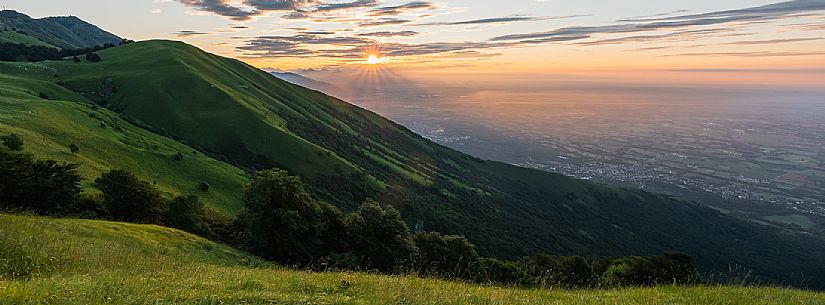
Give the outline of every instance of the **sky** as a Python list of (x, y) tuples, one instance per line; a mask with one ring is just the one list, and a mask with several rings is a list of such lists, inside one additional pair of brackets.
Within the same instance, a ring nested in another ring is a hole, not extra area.
[[(122, 37), (138, 40), (155, 39), (182, 40), (214, 53), (239, 59), (258, 67), (286, 70), (324, 69), (342, 69), (367, 65), (369, 55), (377, 56), (371, 61), (386, 68), (442, 74), (524, 73), (584, 73), (594, 71), (650, 77), (649, 71), (728, 75), (737, 72), (736, 79), (761, 77), (759, 73), (773, 73), (773, 78), (789, 82), (819, 82), (825, 70), (825, 0), (738, 0), (734, 1), (704, 0), (678, 1), (642, 0), (611, 1), (605, 0), (519, 0), (497, 1), (480, 0), (432, 1), (405, 0), (153, 0), (0, 0), (6, 8), (16, 10), (36, 18), (57, 15), (74, 15)], [(740, 75), (749, 72), (758, 73), (750, 76)]]

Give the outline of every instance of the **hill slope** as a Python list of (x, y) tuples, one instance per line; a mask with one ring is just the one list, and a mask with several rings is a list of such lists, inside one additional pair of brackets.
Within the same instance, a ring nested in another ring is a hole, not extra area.
[[(79, 172), (84, 179), (84, 186), (90, 189), (93, 180), (102, 173), (114, 168), (125, 169), (152, 183), (170, 197), (184, 193), (196, 194), (209, 206), (228, 215), (234, 215), (240, 207), (241, 189), (250, 181), (242, 170), (211, 158), (190, 147), (132, 125), (116, 114), (104, 108), (90, 107), (88, 101), (81, 103), (85, 98), (50, 81), (45, 81), (34, 78), (9, 76), (10, 72), (38, 74), (54, 72), (49, 68), (36, 64), (0, 63), (0, 134), (16, 133), (24, 140), (25, 150), (41, 158), (80, 163)], [(208, 192), (199, 191), (197, 187), (201, 180), (211, 184)], [(76, 154), (69, 153), (69, 144), (76, 144), (81, 150)], [(184, 157), (180, 160), (174, 160), (178, 152)], [(42, 94), (52, 100), (43, 99)], [(72, 99), (77, 102), (65, 102)]]
[(101, 45), (108, 43), (118, 44), (122, 39), (76, 17), (52, 17), (40, 19), (33, 19), (26, 15), (10, 10), (4, 10), (0, 12), (0, 26), (6, 26), (25, 33), (42, 41), (60, 48), (69, 49), (79, 49)]
[[(82, 220), (60, 220), (36, 217), (0, 215), (0, 304), (219, 304), (447, 304), (733, 304), (817, 304), (825, 302), (825, 294), (769, 288), (698, 287), (676, 288), (669, 287), (598, 291), (561, 291), (513, 289), (477, 286), (411, 277), (384, 276), (355, 273), (311, 273), (277, 268), (245, 254), (180, 231), (153, 226)], [(16, 270), (18, 276), (12, 278), (10, 270)]]
[(0, 27), (0, 43), (17, 44), (23, 44), (29, 46), (42, 46), (46, 47), (57, 48), (49, 44), (31, 36), (14, 31), (4, 27)]
[(21, 68), (4, 70), (10, 77), (57, 83), (74, 92), (60, 98), (85, 103), (91, 100), (147, 124), (196, 148), (216, 154), (232, 163), (249, 168), (281, 167), (303, 177), (313, 195), (349, 210), (368, 197), (399, 207), (409, 222), (423, 224), (424, 229), (466, 235), (483, 254), (508, 257), (537, 253), (580, 255), (653, 255), (674, 249), (693, 255), (705, 271), (724, 271), (731, 265), (746, 265), (756, 273), (786, 283), (825, 288), (825, 246), (818, 240), (780, 233), (724, 215), (712, 209), (637, 190), (608, 187), (554, 174), (474, 158), (431, 142), (375, 114), (323, 94), (293, 85), (238, 61), (209, 54), (180, 42), (148, 41), (101, 51), (102, 63), (47, 62), (40, 65), (20, 64)]

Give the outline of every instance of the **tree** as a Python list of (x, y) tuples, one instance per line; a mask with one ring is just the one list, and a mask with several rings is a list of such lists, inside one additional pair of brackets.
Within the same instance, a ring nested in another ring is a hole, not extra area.
[(81, 59), (77, 56), (73, 56), (73, 61), (76, 63), (80, 63), (81, 61)]
[(20, 151), (24, 148), (23, 147), (24, 144), (21, 138), (16, 134), (9, 134), (2, 137), (3, 144), (9, 149), (13, 151)]
[(91, 52), (90, 52), (85, 55), (85, 59), (90, 62), (98, 62), (102, 61), (102, 59), (98, 54)]
[(169, 203), (169, 207), (168, 226), (179, 229), (202, 236), (209, 237), (214, 237), (215, 235), (210, 225), (210, 212), (199, 199), (196, 195), (183, 195), (175, 198)]
[(69, 146), (70, 150), (72, 154), (76, 154), (78, 153), (80, 149), (79, 148), (76, 144), (72, 143)]
[(242, 230), (243, 239), (249, 249), (254, 253), (278, 262), (305, 265), (324, 255), (324, 249), (320, 236), (320, 230), (323, 224), (321, 215), (322, 211), (318, 203), (311, 198), (304, 188), (303, 184), (298, 177), (289, 176), (287, 172), (280, 170), (266, 170), (258, 172), (251, 183), (246, 189), (243, 197), (244, 207), (237, 220)]
[(414, 235), (413, 239), (418, 249), (419, 257), (417, 264), (419, 272), (426, 275), (432, 275), (453, 278), (466, 278), (473, 273), (472, 269), (477, 267), (480, 257), (475, 248), (465, 237), (450, 235), (444, 236), (436, 232), (419, 232)]
[(413, 241), (408, 226), (402, 219), (399, 212), (391, 206), (383, 206), (372, 200), (366, 200), (358, 210), (345, 216), (344, 222), (351, 240), (352, 252), (361, 259), (361, 267), (373, 268), (385, 271), (390, 271), (411, 262), (417, 253), (417, 249)]
[(198, 189), (203, 192), (208, 192), (210, 189), (210, 184), (205, 181), (200, 181), (198, 184)]
[(104, 201), (104, 205), (110, 214), (115, 220), (139, 223), (163, 224), (165, 212), (165, 204), (157, 190), (152, 187), (149, 183), (140, 180), (130, 172), (124, 170), (116, 169), (103, 174), (102, 176), (95, 180), (95, 186), (103, 193)]
[(29, 154), (11, 151), (0, 147), (0, 206), (15, 207), (30, 210), (42, 214), (59, 214), (64, 212), (73, 205), (80, 191), (80, 183), (81, 179), (76, 170), (77, 164), (58, 163), (52, 160), (36, 160)]

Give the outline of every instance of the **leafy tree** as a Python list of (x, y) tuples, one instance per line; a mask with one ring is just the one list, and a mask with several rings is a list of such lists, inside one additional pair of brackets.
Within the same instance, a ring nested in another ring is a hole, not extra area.
[(76, 170), (78, 165), (61, 163), (51, 160), (36, 160), (29, 154), (11, 151), (0, 147), (0, 206), (31, 210), (41, 214), (58, 214), (63, 212), (73, 205), (80, 191), (80, 183), (81, 179)]
[(102, 176), (95, 180), (95, 186), (103, 193), (104, 201), (104, 205), (115, 220), (140, 223), (163, 224), (165, 212), (165, 203), (157, 190), (148, 183), (140, 180), (133, 174), (125, 170), (115, 169), (103, 174)]
[(79, 148), (76, 144), (72, 143), (69, 146), (70, 150), (72, 154), (76, 154), (78, 153), (80, 149)]
[(420, 273), (451, 278), (464, 278), (473, 272), (473, 268), (476, 268), (480, 258), (473, 245), (464, 237), (451, 235), (444, 236), (436, 232), (419, 232), (414, 235), (413, 239), (418, 249), (419, 257), (417, 264)]
[(102, 59), (98, 54), (91, 52), (90, 52), (85, 55), (85, 59), (90, 62), (98, 62), (102, 61)]
[(198, 189), (203, 192), (208, 192), (210, 189), (210, 184), (205, 181), (200, 181), (198, 184)]
[(222, 239), (228, 229), (229, 219), (208, 208), (194, 195), (184, 195), (174, 198), (169, 204), (168, 226), (172, 227), (212, 239)]
[(412, 262), (418, 251), (413, 241), (408, 227), (397, 210), (390, 206), (385, 207), (372, 200), (366, 200), (358, 210), (345, 216), (344, 221), (351, 239), (353, 253), (360, 258), (362, 267), (373, 268), (385, 271), (391, 271)]
[(258, 172), (251, 183), (247, 188), (243, 197), (244, 207), (237, 220), (242, 230), (243, 239), (250, 250), (262, 256), (280, 262), (306, 265), (325, 254), (320, 236), (321, 219), (322, 210), (318, 203), (313, 200), (305, 190), (303, 184), (298, 177), (289, 176), (287, 172), (280, 170), (266, 170)]
[(16, 134), (9, 134), (2, 137), (3, 144), (9, 149), (13, 151), (21, 151), (23, 148), (24, 143), (20, 137)]
[(654, 268), (653, 273), (656, 280), (656, 284), (692, 284), (698, 281), (700, 277), (693, 258), (687, 254), (675, 252), (669, 252), (662, 255), (652, 257), (649, 259)]

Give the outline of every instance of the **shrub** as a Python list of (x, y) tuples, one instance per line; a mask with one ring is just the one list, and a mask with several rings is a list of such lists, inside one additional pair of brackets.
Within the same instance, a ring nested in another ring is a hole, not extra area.
[(13, 151), (21, 151), (23, 148), (24, 143), (20, 137), (16, 134), (9, 134), (2, 137), (3, 144), (9, 149)]
[(69, 146), (70, 151), (72, 154), (76, 154), (78, 153), (80, 149), (79, 148), (76, 144), (72, 143)]
[(203, 192), (208, 192), (210, 189), (210, 184), (205, 181), (200, 181), (198, 184), (198, 189)]
[(195, 234), (212, 239), (222, 239), (228, 228), (229, 219), (209, 209), (194, 195), (183, 195), (175, 198), (169, 204), (168, 226), (179, 229)]
[(450, 278), (467, 278), (473, 271), (479, 262), (480, 258), (474, 247), (465, 237), (450, 235), (444, 236), (436, 232), (419, 232), (412, 237), (418, 249), (419, 256), (417, 263), (417, 268), (418, 272), (425, 275), (438, 276)]
[(115, 169), (103, 174), (102, 176), (95, 180), (95, 185), (103, 194), (104, 206), (115, 220), (139, 223), (162, 224), (166, 213), (165, 208), (165, 204), (157, 190), (148, 183), (140, 180), (131, 173), (124, 170)]
[(85, 59), (90, 62), (98, 62), (102, 61), (102, 59), (98, 54), (91, 52), (90, 52), (85, 55)]
[(243, 197), (244, 207), (237, 220), (242, 230), (242, 237), (246, 246), (254, 253), (279, 262), (306, 265), (311, 263), (316, 259), (324, 255), (323, 246), (320, 239), (321, 211), (320, 205), (309, 196), (299, 178), (288, 175), (285, 171), (277, 170), (265, 170), (257, 173), (250, 185), (246, 189)]
[(35, 160), (31, 155), (7, 150), (4, 148), (0, 150), (0, 207), (15, 208), (30, 210), (42, 214), (55, 214), (62, 211), (74, 203), (80, 191), (80, 183), (81, 179), (76, 170), (78, 165), (61, 163), (51, 160)]
[(366, 200), (358, 210), (345, 216), (344, 222), (351, 240), (352, 251), (360, 260), (360, 266), (367, 268), (372, 268), (384, 271), (390, 271), (406, 265), (412, 262), (417, 253), (417, 249), (411, 235), (408, 227), (397, 210), (389, 206), (382, 206), (373, 200)]

